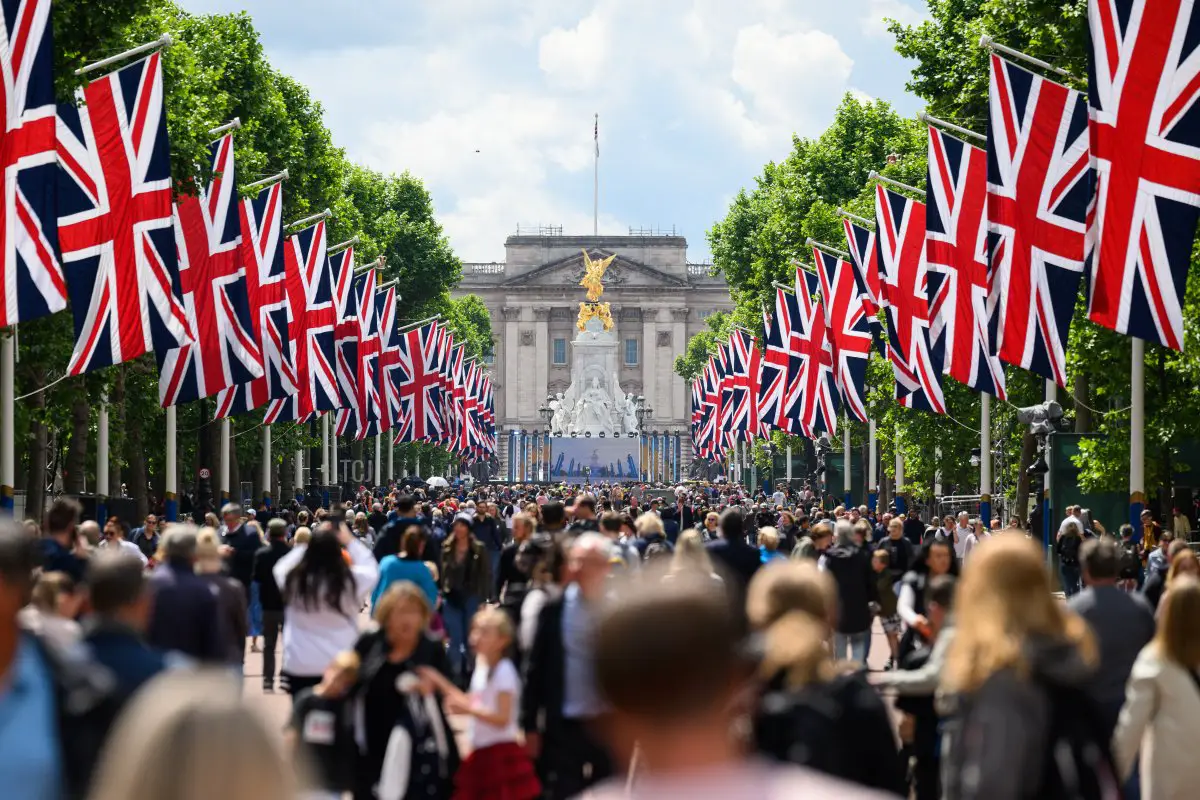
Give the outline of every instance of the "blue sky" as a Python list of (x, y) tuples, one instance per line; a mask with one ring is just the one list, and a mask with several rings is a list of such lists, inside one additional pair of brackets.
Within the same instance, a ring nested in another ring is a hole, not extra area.
[(845, 91), (886, 99), (908, 114), (920, 109), (920, 101), (903, 91), (910, 66), (896, 54), (881, 19), (920, 20), (926, 11), (921, 0), (353, 0), (181, 0), (193, 12), (249, 11), (273, 65), (305, 83), (325, 107), (327, 124), (353, 160), (389, 172), (408, 170), (425, 180), (455, 250), (464, 261), (502, 260), (504, 239), (520, 225), (561, 225), (568, 234), (592, 232), (593, 112), (600, 115), (600, 233), (624, 234), (631, 227), (674, 228), (688, 238), (691, 261), (709, 257), (705, 231), (724, 214), (738, 188), (751, 185), (765, 162), (786, 156), (793, 135), (819, 135)]

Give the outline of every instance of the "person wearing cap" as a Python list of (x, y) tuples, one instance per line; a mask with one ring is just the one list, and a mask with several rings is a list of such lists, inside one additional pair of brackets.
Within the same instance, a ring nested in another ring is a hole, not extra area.
[(585, 493), (578, 496), (575, 501), (573, 508), (574, 522), (566, 529), (569, 534), (577, 535), (587, 532), (599, 532), (599, 526), (596, 514), (596, 499), (594, 495)]

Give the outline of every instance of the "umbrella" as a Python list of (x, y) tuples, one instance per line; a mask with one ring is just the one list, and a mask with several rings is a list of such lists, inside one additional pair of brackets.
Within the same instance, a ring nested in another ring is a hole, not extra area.
[(443, 477), (439, 476), (434, 476), (426, 481), (428, 486), (438, 488), (448, 488), (449, 485), (447, 480)]

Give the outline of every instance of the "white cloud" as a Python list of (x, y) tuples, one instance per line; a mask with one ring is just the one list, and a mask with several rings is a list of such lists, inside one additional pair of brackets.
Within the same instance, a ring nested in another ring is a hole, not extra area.
[(556, 28), (542, 37), (539, 42), (538, 65), (554, 85), (577, 89), (593, 87), (604, 73), (610, 55), (608, 28), (605, 19), (597, 12), (593, 12), (571, 29)]
[(928, 15), (923, 8), (919, 9), (913, 7), (902, 0), (869, 0), (866, 12), (860, 19), (864, 35), (872, 37), (891, 37), (886, 19), (893, 19), (904, 25), (917, 25), (928, 19)]

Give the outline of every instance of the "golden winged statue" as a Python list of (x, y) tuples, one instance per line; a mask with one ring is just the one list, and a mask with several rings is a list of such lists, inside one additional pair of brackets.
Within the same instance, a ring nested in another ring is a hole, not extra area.
[(585, 266), (585, 274), (579, 284), (587, 289), (587, 301), (594, 303), (600, 298), (604, 290), (602, 279), (607, 268), (615, 258), (615, 254), (598, 261), (593, 261), (585, 248), (583, 254)]

